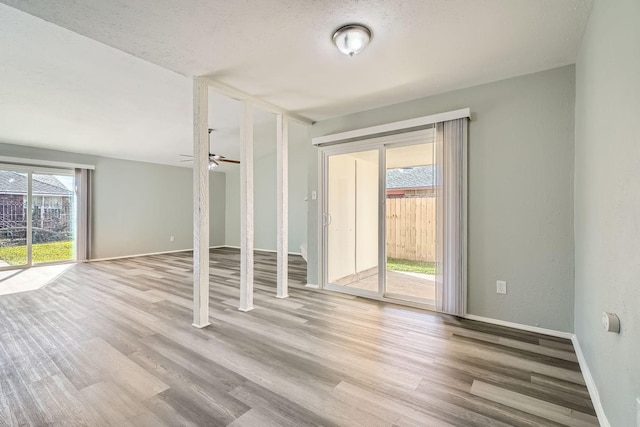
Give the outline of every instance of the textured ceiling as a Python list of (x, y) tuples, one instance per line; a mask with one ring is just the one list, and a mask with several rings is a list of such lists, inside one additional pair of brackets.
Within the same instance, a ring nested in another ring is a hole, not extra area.
[[(234, 87), (315, 120), (323, 119), (573, 63), (591, 6), (591, 0), (379, 0), (358, 1), (316, 0), (256, 0), (252, 1), (198, 0), (187, 2), (176, 0), (61, 0), (45, 2), (38, 0), (0, 0), (13, 8), (0, 6), (0, 79), (11, 82), (11, 88), (1, 85), (0, 112), (15, 111), (0, 121), (17, 122), (33, 131), (28, 138), (18, 130), (0, 130), (1, 140), (79, 151), (76, 140), (85, 142), (84, 152), (136, 159), (148, 151), (148, 140), (159, 150), (173, 153), (188, 150), (191, 138), (190, 76), (206, 74)], [(352, 21), (364, 23), (373, 30), (373, 43), (361, 54), (352, 58), (341, 55), (329, 41), (333, 29)], [(167, 163), (167, 159), (147, 155), (148, 161)]]
[(177, 153), (191, 150), (191, 83), (188, 78), (5, 6), (0, 6), (0, 142), (11, 143), (120, 158), (162, 163), (177, 159)]
[[(6, 6), (0, 4), (0, 82), (0, 142), (164, 164), (190, 166), (189, 162), (180, 164), (180, 154), (192, 154), (192, 118), (191, 79), (160, 67)], [(209, 124), (218, 131), (212, 136), (212, 150), (231, 158), (239, 158), (238, 140), (241, 109), (239, 102), (218, 94), (211, 89)], [(256, 131), (265, 142), (256, 144), (255, 153), (256, 158), (266, 155), (275, 143), (275, 116), (255, 108), (254, 119)], [(226, 164), (221, 171), (234, 167)]]

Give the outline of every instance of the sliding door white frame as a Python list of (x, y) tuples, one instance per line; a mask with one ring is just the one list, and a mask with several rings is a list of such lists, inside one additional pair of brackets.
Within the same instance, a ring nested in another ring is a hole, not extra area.
[[(368, 139), (354, 142), (323, 146), (319, 148), (320, 164), (320, 187), (318, 237), (320, 244), (319, 258), (320, 288), (333, 291), (384, 301), (394, 302), (421, 308), (434, 309), (435, 305), (429, 301), (410, 297), (390, 294), (386, 294), (386, 157), (385, 152), (386, 148), (432, 143), (435, 139), (433, 128), (423, 130)], [(328, 234), (326, 230), (328, 223), (326, 212), (328, 205), (328, 160), (329, 156), (374, 150), (378, 150), (379, 179), (378, 190), (380, 205), (378, 211), (378, 276), (379, 284), (377, 292), (337, 285), (328, 282)]]
[[(0, 163), (0, 170), (19, 172), (27, 174), (27, 224), (26, 237), (27, 263), (19, 265), (13, 266), (0, 267), (1, 271), (25, 269), (33, 267), (32, 250), (32, 225), (33, 191), (33, 174), (63, 175), (74, 176), (74, 171), (69, 169), (60, 169), (36, 166), (18, 165)], [(36, 264), (39, 266), (53, 265), (75, 263), (77, 258), (76, 250), (73, 250), (73, 259), (59, 261), (41, 262)], [(77, 237), (76, 208), (76, 204), (74, 201), (73, 211), (74, 211), (73, 234), (74, 246)]]

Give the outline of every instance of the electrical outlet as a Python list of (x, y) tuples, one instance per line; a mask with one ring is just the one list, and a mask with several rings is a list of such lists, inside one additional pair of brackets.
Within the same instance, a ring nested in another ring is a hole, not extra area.
[(499, 294), (507, 294), (507, 282), (505, 281), (498, 280), (496, 283), (496, 292)]
[(170, 236), (169, 240), (171, 241), (169, 242), (173, 242), (175, 239), (175, 237), (174, 236)]

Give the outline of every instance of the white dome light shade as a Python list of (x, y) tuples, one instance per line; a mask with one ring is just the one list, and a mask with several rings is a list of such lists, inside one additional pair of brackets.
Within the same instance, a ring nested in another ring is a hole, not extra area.
[(333, 36), (333, 41), (338, 49), (345, 55), (352, 56), (361, 52), (368, 44), (371, 38), (371, 32), (367, 27), (357, 24), (350, 24), (337, 29)]

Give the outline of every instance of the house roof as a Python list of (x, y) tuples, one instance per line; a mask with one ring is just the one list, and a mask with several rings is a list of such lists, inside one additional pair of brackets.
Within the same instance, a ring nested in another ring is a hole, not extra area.
[(387, 169), (387, 189), (421, 188), (434, 186), (439, 179), (435, 179), (434, 177), (436, 169), (435, 165), (429, 165), (425, 166), (406, 168)]
[[(49, 175), (39, 175), (33, 174), (33, 187), (32, 192), (36, 195), (62, 195), (67, 196), (71, 194), (71, 191), (67, 189), (63, 183), (58, 180), (55, 176)], [(27, 191), (27, 175), (24, 173), (0, 170), (0, 194), (19, 194), (26, 195)]]

